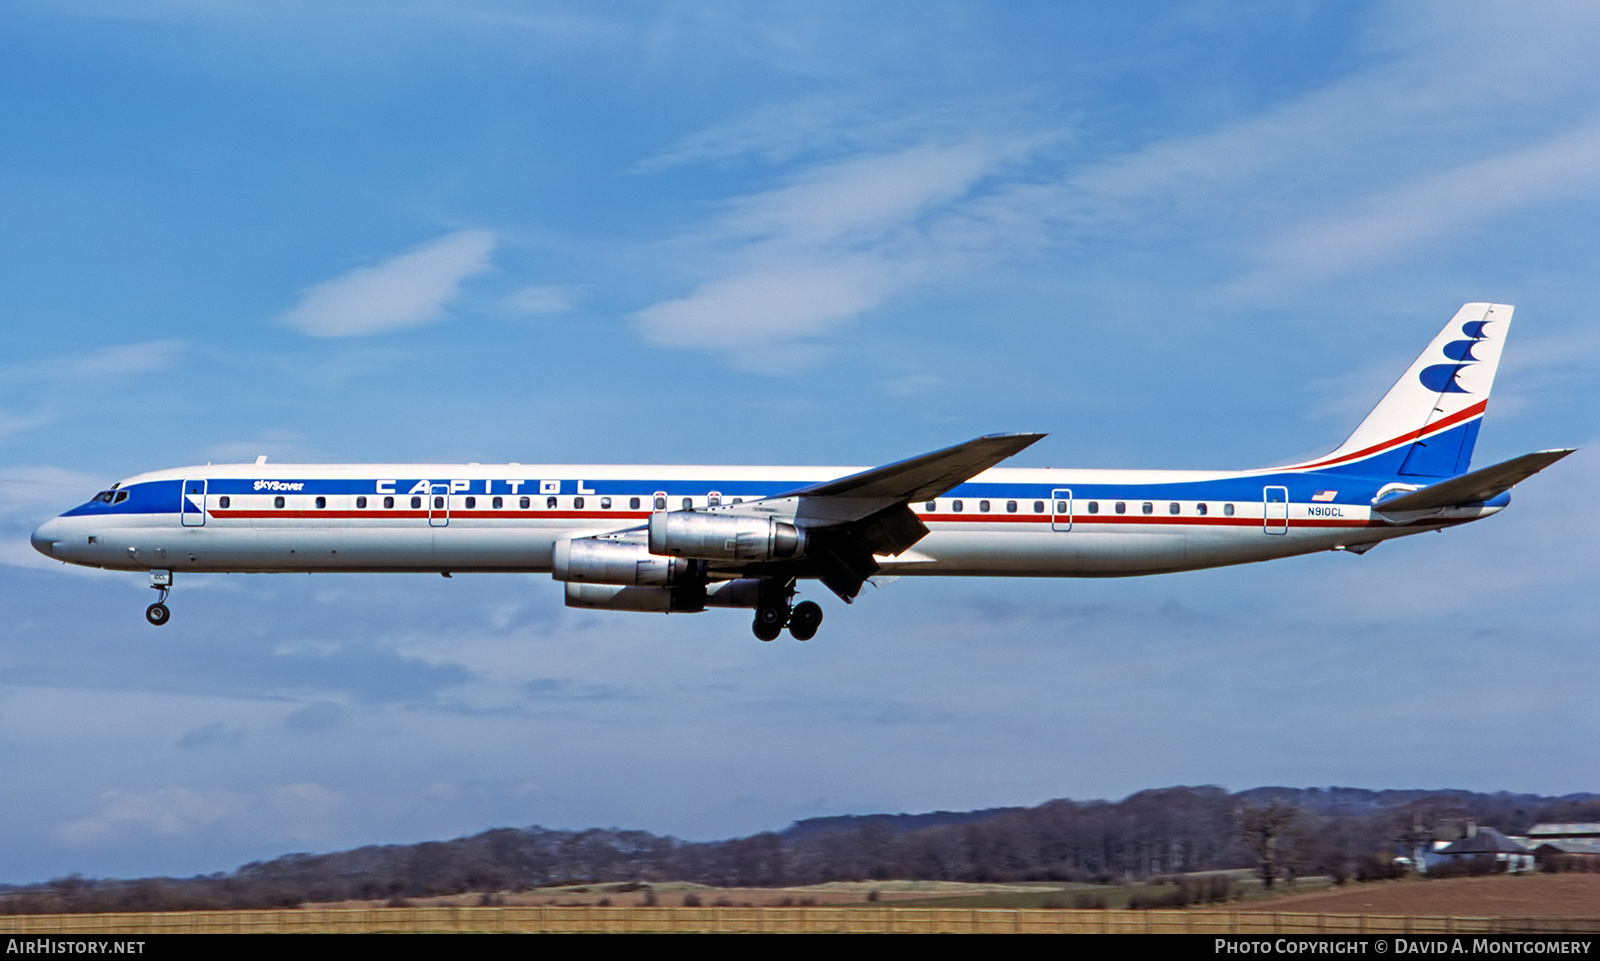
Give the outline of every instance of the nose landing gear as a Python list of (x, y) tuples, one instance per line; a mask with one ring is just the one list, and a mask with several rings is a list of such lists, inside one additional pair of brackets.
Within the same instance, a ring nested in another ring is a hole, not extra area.
[(172, 573), (168, 571), (158, 571), (152, 570), (150, 574), (150, 587), (160, 592), (158, 601), (147, 608), (145, 614), (147, 621), (154, 626), (163, 626), (169, 621), (171, 614), (165, 603), (172, 586)]

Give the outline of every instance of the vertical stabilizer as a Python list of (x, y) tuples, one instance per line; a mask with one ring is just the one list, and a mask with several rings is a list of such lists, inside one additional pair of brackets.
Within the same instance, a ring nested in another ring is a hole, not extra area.
[(1464, 305), (1337, 451), (1312, 463), (1298, 466), (1319, 469), (1336, 469), (1359, 464), (1360, 472), (1434, 478), (1454, 476), (1467, 471), (1514, 308), (1508, 305), (1477, 303)]

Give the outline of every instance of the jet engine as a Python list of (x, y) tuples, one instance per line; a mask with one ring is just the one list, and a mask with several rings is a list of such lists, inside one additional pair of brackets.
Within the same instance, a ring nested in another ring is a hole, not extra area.
[(755, 562), (788, 559), (803, 555), (806, 543), (806, 532), (792, 524), (769, 518), (747, 516), (676, 511), (652, 513), (649, 522), (649, 553), (658, 555), (720, 561), (746, 561)]
[(714, 583), (705, 586), (691, 585), (682, 587), (630, 586), (569, 581), (565, 585), (565, 604), (572, 607), (671, 613), (703, 611), (706, 607), (743, 608), (752, 609), (756, 607), (760, 597), (762, 583), (759, 579), (748, 578)]
[(554, 546), (552, 564), (553, 578), (560, 581), (633, 586), (650, 586), (673, 587), (688, 584), (704, 583), (706, 564), (703, 560), (653, 555), (641, 542), (581, 538), (559, 541)]

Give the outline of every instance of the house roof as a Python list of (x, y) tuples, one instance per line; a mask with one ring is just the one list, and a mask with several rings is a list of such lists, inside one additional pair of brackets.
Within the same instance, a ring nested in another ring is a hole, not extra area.
[(1573, 838), (1600, 838), (1600, 823), (1539, 823), (1528, 831), (1528, 837), (1538, 839)]
[(1479, 826), (1474, 836), (1461, 839), (1441, 849), (1436, 853), (1442, 856), (1496, 854), (1502, 853), (1513, 854), (1531, 854), (1528, 848), (1512, 840), (1494, 828)]

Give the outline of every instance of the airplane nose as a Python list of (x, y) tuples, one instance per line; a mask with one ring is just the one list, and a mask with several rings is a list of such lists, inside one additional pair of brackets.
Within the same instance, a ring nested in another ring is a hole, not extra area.
[(46, 556), (53, 556), (53, 546), (60, 538), (58, 534), (59, 518), (46, 522), (33, 532), (30, 539), (33, 547), (42, 554)]

